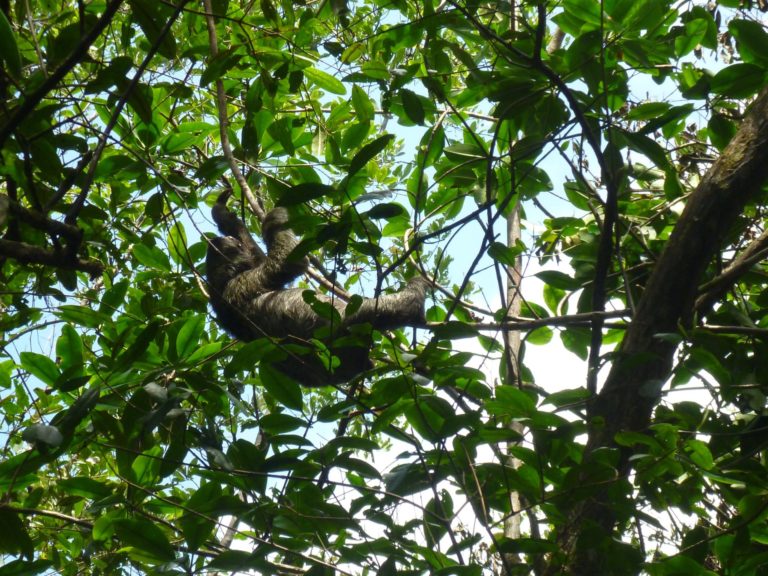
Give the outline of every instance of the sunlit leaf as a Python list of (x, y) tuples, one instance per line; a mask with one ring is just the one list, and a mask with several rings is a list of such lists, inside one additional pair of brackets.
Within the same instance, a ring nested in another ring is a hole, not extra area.
[(343, 83), (328, 73), (313, 67), (309, 67), (302, 70), (306, 77), (317, 86), (334, 94), (345, 95), (347, 90)]
[(21, 365), (23, 368), (49, 386), (54, 384), (57, 380), (60, 374), (60, 368), (47, 356), (32, 352), (22, 352), (20, 355)]
[(204, 329), (204, 317), (200, 316), (193, 316), (188, 318), (181, 327), (176, 340), (176, 347), (179, 358), (184, 358), (192, 354), (198, 346), (198, 343)]

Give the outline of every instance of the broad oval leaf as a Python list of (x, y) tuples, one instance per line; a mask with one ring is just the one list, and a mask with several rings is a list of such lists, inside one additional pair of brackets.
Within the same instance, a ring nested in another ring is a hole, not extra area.
[(386, 148), (394, 138), (394, 135), (390, 134), (386, 134), (373, 141), (363, 147), (352, 159), (348, 173), (350, 177), (355, 174), (360, 170), (371, 160)]
[(317, 69), (312, 67), (302, 69), (302, 71), (308, 79), (319, 87), (332, 93), (340, 95), (345, 95), (347, 91), (343, 83), (331, 75), (323, 71)]
[(53, 386), (61, 374), (60, 370), (56, 363), (47, 356), (33, 352), (26, 351), (20, 353), (21, 366), (31, 374), (36, 377), (45, 384), (49, 386)]
[(259, 366), (259, 375), (263, 386), (278, 402), (289, 408), (297, 410), (301, 410), (303, 405), (303, 399), (300, 385), (294, 380), (286, 376), (278, 370), (266, 362), (261, 362)]
[(128, 552), (131, 557), (154, 563), (172, 562), (175, 558), (175, 553), (174, 549), (165, 533), (155, 523), (143, 518), (137, 519), (122, 519), (115, 522), (115, 533), (122, 543), (130, 547)]
[(766, 69), (754, 64), (743, 63), (739, 63), (726, 67), (715, 75), (711, 82), (711, 88), (714, 93), (733, 98), (742, 98), (751, 96), (758, 92), (764, 85), (766, 80)]
[(183, 359), (192, 354), (198, 348), (198, 344), (204, 330), (205, 324), (205, 318), (201, 315), (196, 315), (186, 319), (180, 329), (176, 339), (176, 348), (179, 359)]

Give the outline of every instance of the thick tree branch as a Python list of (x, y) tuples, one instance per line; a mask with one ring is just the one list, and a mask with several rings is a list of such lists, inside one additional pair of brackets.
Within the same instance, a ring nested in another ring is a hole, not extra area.
[[(674, 344), (658, 339), (658, 335), (677, 331), (679, 324), (689, 325), (700, 279), (737, 215), (768, 178), (768, 87), (753, 104), (740, 129), (693, 193), (650, 277), (625, 340), (622, 344), (620, 361), (614, 364), (605, 386), (599, 395), (597, 414), (605, 416), (608, 425), (602, 434), (593, 434), (595, 445), (608, 445), (617, 431), (625, 428), (639, 430), (646, 426), (658, 396), (640, 398), (639, 389), (650, 380), (667, 378), (670, 369)], [(645, 362), (641, 370), (635, 364), (631, 374), (625, 374), (625, 368), (635, 355), (652, 351), (659, 362)], [(641, 400), (640, 404), (632, 403), (633, 410), (623, 403), (634, 398)]]
[(61, 250), (51, 250), (21, 242), (0, 239), (0, 257), (9, 257), (23, 264), (40, 264), (56, 268), (80, 270), (86, 272), (92, 277), (100, 276), (105, 266), (99, 261), (74, 257)]
[[(764, 88), (751, 106), (735, 136), (689, 198), (687, 205), (652, 273), (605, 384), (595, 400), (592, 425), (585, 455), (586, 462), (596, 449), (613, 445), (613, 437), (621, 430), (642, 431), (648, 426), (663, 383), (670, 374), (676, 344), (660, 335), (677, 332), (680, 325), (690, 325), (700, 279), (737, 216), (768, 179), (768, 88)], [(577, 545), (583, 529), (600, 528), (607, 538), (611, 535), (617, 519), (615, 510), (610, 507), (605, 492), (573, 505), (557, 538), (566, 559), (565, 571), (553, 565), (551, 573), (596, 574), (601, 572), (601, 555)], [(622, 451), (618, 472), (625, 475), (629, 469), (629, 453)]]
[(69, 240), (79, 244), (82, 238), (82, 232), (78, 227), (51, 219), (39, 212), (25, 208), (9, 197), (6, 201), (9, 212), (21, 221), (37, 229), (45, 232), (50, 235), (55, 235), (62, 236)]
[[(49, 235), (54, 241), (55, 247), (51, 249), (29, 244), (21, 241), (17, 234), (0, 239), (0, 263), (6, 258), (11, 258), (23, 264), (41, 264), (57, 268), (78, 270), (86, 272), (92, 277), (99, 276), (103, 271), (104, 267), (102, 263), (96, 260), (78, 258), (77, 254), (82, 242), (82, 230), (75, 226), (54, 220), (37, 211), (28, 209), (22, 206), (16, 201), (4, 195), (0, 195), (0, 227), (10, 213), (12, 217), (11, 222), (17, 224), (22, 222)], [(65, 247), (61, 247), (59, 243), (55, 241), (58, 237), (65, 239)]]

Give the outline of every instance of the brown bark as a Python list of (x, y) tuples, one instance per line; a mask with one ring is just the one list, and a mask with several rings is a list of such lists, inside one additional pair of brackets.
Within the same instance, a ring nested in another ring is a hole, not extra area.
[(56, 268), (79, 270), (87, 273), (92, 277), (96, 277), (102, 274), (105, 266), (100, 262), (95, 260), (78, 258), (61, 250), (49, 249), (31, 245), (21, 242), (0, 239), (0, 258), (9, 257), (23, 264), (40, 264)]
[[(651, 420), (652, 412), (659, 400), (660, 386), (670, 376), (675, 344), (658, 336), (665, 333), (677, 333), (679, 326), (690, 325), (698, 287), (705, 269), (722, 246), (723, 239), (746, 204), (758, 193), (768, 177), (768, 88), (765, 88), (753, 103), (737, 133), (693, 193), (652, 273), (604, 386), (594, 401), (592, 425), (584, 459), (589, 460), (596, 449), (613, 445), (615, 434), (621, 430), (644, 431)], [(566, 564), (561, 567), (551, 566), (550, 574), (601, 574), (601, 555), (576, 544), (585, 527), (596, 526), (606, 536), (612, 535), (617, 519), (602, 489), (598, 495), (578, 503), (568, 512), (568, 522), (560, 528), (558, 539)], [(620, 458), (618, 473), (623, 476), (630, 470), (627, 451)]]

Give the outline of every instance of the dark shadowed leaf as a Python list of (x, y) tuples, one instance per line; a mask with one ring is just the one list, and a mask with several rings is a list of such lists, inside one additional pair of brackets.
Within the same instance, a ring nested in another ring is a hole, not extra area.
[(372, 142), (364, 146), (353, 158), (350, 164), (348, 175), (352, 176), (362, 169), (366, 164), (386, 148), (394, 138), (394, 135), (390, 134), (385, 134)]
[(131, 557), (157, 564), (175, 560), (175, 552), (166, 535), (157, 525), (146, 519), (140, 519), (123, 519), (115, 522), (115, 532), (122, 544), (128, 546), (128, 553)]

